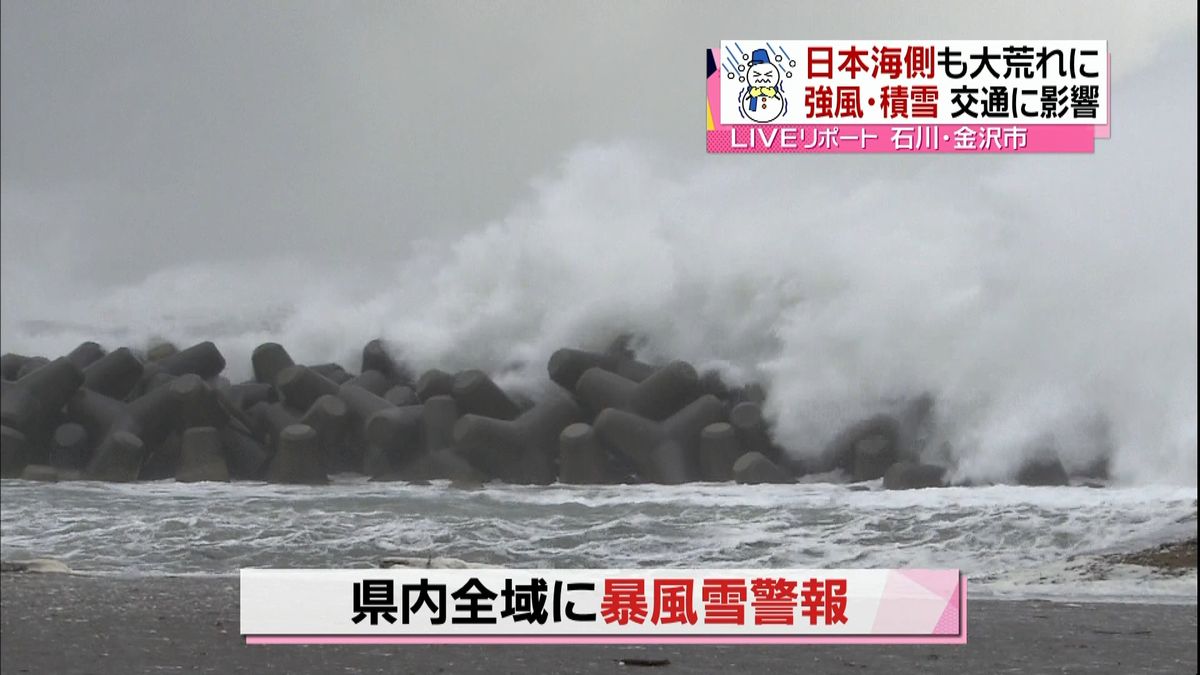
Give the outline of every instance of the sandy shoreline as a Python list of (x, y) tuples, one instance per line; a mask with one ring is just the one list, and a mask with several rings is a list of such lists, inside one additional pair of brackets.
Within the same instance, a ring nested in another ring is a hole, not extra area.
[(733, 670), (758, 673), (827, 672), (936, 673), (999, 672), (1069, 672), (1179, 673), (1197, 670), (1197, 605), (1092, 604), (1033, 601), (972, 601), (967, 646), (723, 646), (703, 647), (681, 646), (505, 646), (469, 647), (245, 646), (238, 630), (238, 579), (186, 577), (124, 578), (47, 574), (4, 574), (0, 578), (0, 669), (7, 673), (130, 673), (153, 672), (243, 673), (594, 673), (629, 672), (619, 659), (668, 660), (670, 664), (645, 670), (666, 673), (714, 673)]

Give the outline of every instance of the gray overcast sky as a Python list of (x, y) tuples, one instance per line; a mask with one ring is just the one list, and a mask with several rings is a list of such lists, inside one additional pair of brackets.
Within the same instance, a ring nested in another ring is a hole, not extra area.
[(133, 282), (154, 270), (189, 260), (241, 260), (296, 253), (335, 263), (400, 257), (413, 238), (444, 236), (501, 216), (528, 191), (530, 180), (551, 170), (579, 142), (624, 139), (651, 142), (668, 155), (703, 162), (701, 51), (724, 38), (990, 37), (1109, 38), (1117, 80), (1153, 56), (1160, 44), (1180, 34), (1195, 36), (1196, 10), (1191, 2), (784, 3), (610, 2), (45, 2), (3, 1), (2, 114), (3, 264), (58, 265), (60, 274), (89, 283)]
[[(366, 339), (385, 336), (419, 369), (480, 367), (531, 393), (545, 381), (544, 359), (561, 345), (598, 346), (615, 331), (633, 331), (646, 340), (649, 359), (682, 358), (734, 378), (764, 381), (777, 436), (790, 448), (809, 448), (879, 402), (932, 391), (975, 475), (991, 475), (1050, 433), (1070, 456), (1086, 462), (1099, 446), (1086, 431), (1105, 418), (1122, 448), (1118, 472), (1182, 481), (1196, 472), (1196, 5), (1192, 2), (562, 2), (3, 1), (0, 191), (0, 345), (8, 352), (55, 355), (89, 339), (138, 347), (155, 338), (217, 341), (235, 379), (246, 376), (252, 348), (266, 340), (282, 342), (300, 362), (341, 361), (353, 369)], [(1091, 155), (991, 156), (711, 156), (704, 153), (702, 52), (722, 39), (1107, 38), (1113, 57), (1113, 135)]]

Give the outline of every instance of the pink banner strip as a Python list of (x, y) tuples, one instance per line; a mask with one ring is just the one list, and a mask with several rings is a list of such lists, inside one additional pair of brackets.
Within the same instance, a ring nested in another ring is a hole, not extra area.
[(746, 644), (966, 644), (966, 636), (940, 637), (936, 636), (922, 637), (907, 636), (894, 638), (865, 636), (861, 637), (727, 637), (682, 636), (676, 637), (585, 637), (554, 636), (544, 637), (502, 637), (498, 636), (476, 637), (462, 637), (440, 636), (425, 638), (414, 636), (335, 636), (246, 636), (246, 643), (254, 645), (280, 645), (348, 644), (367, 645), (421, 644), (645, 644), (698, 644), (721, 645)]
[[(851, 126), (844, 123), (792, 125), (722, 125), (720, 115), (720, 68), (706, 80), (707, 101), (715, 129), (707, 131), (707, 150), (711, 153), (916, 153), (978, 154), (991, 153), (1093, 153), (1096, 138), (1110, 138), (1110, 125), (991, 125), (966, 122), (960, 125), (938, 125), (904, 124)], [(965, 128), (973, 132), (976, 141), (968, 145), (958, 139), (973, 135), (961, 131)], [(715, 50), (710, 51), (719, 64), (721, 55)], [(1109, 79), (1111, 91), (1111, 54), (1109, 54)], [(895, 138), (897, 129), (903, 130), (899, 139)], [(915, 137), (921, 142), (911, 143), (909, 137)], [(833, 137), (839, 138), (836, 144), (831, 141)], [(780, 130), (772, 135), (772, 129)]]
[(956, 594), (961, 633), (954, 635), (903, 636), (689, 636), (534, 636), (387, 636), (320, 635), (300, 636), (246, 636), (246, 645), (334, 645), (461, 644), (617, 644), (624, 645), (647, 644), (704, 644), (715, 645), (768, 644), (967, 644), (967, 583), (965, 578), (961, 578)]
[(1074, 125), (1033, 125), (1029, 126), (999, 125), (870, 125), (852, 126), (844, 124), (824, 125), (721, 125), (707, 132), (707, 150), (712, 153), (927, 153), (969, 154), (1034, 153), (1093, 153), (1096, 134), (1094, 127)]

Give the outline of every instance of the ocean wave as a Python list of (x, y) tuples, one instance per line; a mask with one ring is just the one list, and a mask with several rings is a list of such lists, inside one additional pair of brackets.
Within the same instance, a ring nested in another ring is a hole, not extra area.
[(707, 484), (679, 486), (538, 487), (494, 485), (470, 491), (443, 484), (413, 485), (344, 479), (320, 488), (241, 483), (215, 485), (166, 482), (130, 485), (79, 482), (48, 485), (6, 481), (0, 494), (3, 558), (52, 557), (92, 573), (145, 575), (232, 574), (242, 567), (371, 567), (389, 555), (453, 557), (488, 565), (538, 567), (947, 567), (964, 569), (976, 594), (1079, 597), (1133, 595), (1170, 599), (1196, 595), (1195, 574), (1166, 578), (1124, 570), (1114, 578), (1089, 578), (1079, 561), (1195, 531), (1196, 491), (1191, 488), (954, 488), (914, 491), (850, 490), (838, 485), (742, 486)]

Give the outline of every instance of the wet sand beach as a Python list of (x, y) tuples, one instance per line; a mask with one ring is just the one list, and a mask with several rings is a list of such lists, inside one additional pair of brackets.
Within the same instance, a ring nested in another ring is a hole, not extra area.
[[(0, 669), (5, 673), (101, 674), (106, 673), (690, 673), (1194, 673), (1197, 669), (1197, 606), (1027, 601), (970, 601), (968, 645), (947, 646), (510, 646), (246, 646), (239, 632), (238, 583), (235, 577), (147, 577), (137, 578), (23, 573), (0, 575)], [(638, 667), (636, 661), (662, 664)]]

